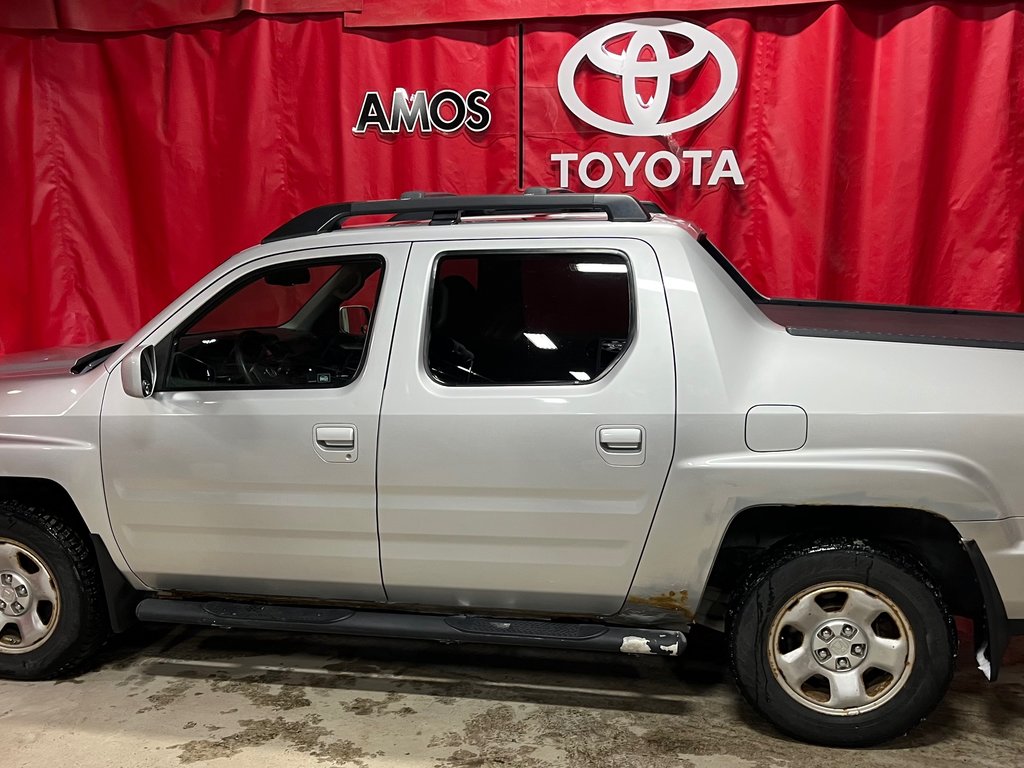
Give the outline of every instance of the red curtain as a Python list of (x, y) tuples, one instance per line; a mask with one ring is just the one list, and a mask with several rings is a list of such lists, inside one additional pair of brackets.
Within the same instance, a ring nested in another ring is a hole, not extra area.
[[(554, 87), (559, 62), (580, 36), (614, 19), (551, 20), (378, 30), (348, 28), (340, 15), (245, 17), (178, 28), (116, 35), (26, 31), (0, 33), (0, 307), (0, 352), (125, 336), (213, 266), (307, 207), (330, 201), (392, 196), (406, 189), (513, 192), (519, 183), (557, 185), (559, 169), (552, 154), (684, 152), (687, 148), (734, 151), (745, 183), (655, 188), (639, 178), (633, 191), (701, 224), (758, 287), (770, 294), (1021, 310), (1024, 242), (1024, 5), (940, 4), (902, 6), (880, 12), (829, 4), (688, 13), (686, 18), (708, 28), (728, 45), (739, 64), (738, 92), (710, 122), (669, 139), (619, 137), (595, 131), (569, 114)], [(492, 123), (484, 132), (361, 134), (352, 132), (367, 90), (389, 97), (396, 90), (487, 89)], [(625, 186), (620, 172), (601, 189), (615, 191)], [(622, 109), (609, 91), (608, 110)], [(574, 169), (569, 185), (583, 189)]]
[[(204, 0), (200, 3), (189, 0), (134, 0), (130, 3), (101, 0), (5, 0), (0, 6), (0, 28), (102, 32), (140, 31), (223, 20), (250, 13), (266, 15), (330, 13), (346, 12), (345, 23), (350, 28), (449, 24), (485, 21), (504, 21), (565, 16), (564, 0), (434, 0), (417, 3), (406, 0)], [(804, 4), (807, 0), (690, 0), (682, 4), (677, 0), (632, 0), (625, 9), (621, 0), (578, 0), (572, 7), (573, 16), (654, 13), (665, 11), (691, 13), (704, 10)]]
[[(137, 0), (114, 2), (107, 0), (5, 0), (0, 5), (0, 29), (69, 30), (91, 32), (118, 32), (150, 30), (190, 24), (202, 24), (252, 13), (261, 15), (332, 13), (348, 11), (359, 12), (363, 7), (363, 0), (201, 0)], [(382, 0), (371, 0), (372, 5)], [(384, 5), (388, 5), (390, 0), (384, 0)]]
[[(883, 13), (834, 5), (772, 12), (704, 14), (698, 20), (730, 45), (739, 66), (738, 93), (713, 120), (673, 139), (672, 145), (713, 149), (734, 148), (746, 184), (693, 187), (682, 183), (664, 191), (638, 183), (639, 193), (692, 220), (708, 231), (749, 280), (769, 295), (1018, 311), (1024, 308), (1024, 6), (918, 4)], [(551, 74), (552, 65), (592, 24), (546, 22), (530, 25), (526, 40), (526, 155), (528, 184), (554, 178), (548, 146), (573, 146), (572, 152), (654, 152), (670, 145), (657, 138), (628, 139), (582, 128), (560, 105)]]

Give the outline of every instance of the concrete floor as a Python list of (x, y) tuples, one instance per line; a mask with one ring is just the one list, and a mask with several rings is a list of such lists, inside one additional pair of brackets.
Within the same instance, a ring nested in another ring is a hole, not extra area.
[(269, 633), (220, 632), (173, 627), (142, 627), (110, 644), (97, 668), (75, 679), (45, 683), (0, 683), (0, 727), (5, 765), (89, 768), (96, 766), (352, 766), (549, 768), (788, 767), (860, 768), (870, 766), (1024, 766), (1024, 637), (1015, 641), (1001, 682), (989, 686), (964, 655), (952, 690), (936, 713), (910, 735), (884, 749), (849, 752), (808, 747), (777, 735), (742, 703), (712, 651), (682, 661), (612, 655), (345, 639)]

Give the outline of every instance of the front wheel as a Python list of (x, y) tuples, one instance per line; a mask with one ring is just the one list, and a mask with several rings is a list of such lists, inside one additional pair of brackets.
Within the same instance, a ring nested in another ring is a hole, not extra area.
[(66, 674), (78, 668), (104, 641), (107, 626), (100, 582), (94, 556), (85, 539), (63, 521), (42, 510), (11, 501), (2, 501), (0, 505), (0, 677), (19, 679), (42, 679)]
[(916, 563), (900, 554), (879, 549), (860, 541), (831, 541), (785, 551), (754, 574), (736, 598), (730, 620), (730, 656), (735, 680), (746, 699), (779, 729), (802, 740), (837, 747), (869, 746), (903, 735), (933, 710), (944, 694), (952, 678), (956, 648), (956, 628), (939, 593)]

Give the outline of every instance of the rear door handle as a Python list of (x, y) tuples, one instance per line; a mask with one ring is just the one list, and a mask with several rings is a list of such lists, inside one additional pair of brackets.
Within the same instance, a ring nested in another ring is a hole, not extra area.
[(354, 426), (328, 426), (323, 425), (315, 427), (315, 440), (320, 447), (331, 450), (349, 451), (354, 450), (356, 443), (356, 431)]
[(602, 448), (608, 451), (614, 452), (639, 451), (642, 447), (642, 430), (638, 427), (604, 427), (599, 430), (599, 441)]

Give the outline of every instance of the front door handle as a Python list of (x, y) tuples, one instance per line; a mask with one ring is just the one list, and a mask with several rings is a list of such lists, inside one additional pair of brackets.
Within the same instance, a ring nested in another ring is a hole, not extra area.
[(604, 427), (599, 430), (599, 440), (601, 447), (610, 452), (632, 452), (639, 451), (642, 447), (642, 430), (638, 427)]
[(316, 426), (315, 431), (315, 439), (318, 445), (325, 449), (347, 451), (354, 450), (356, 442), (356, 431), (354, 426)]

